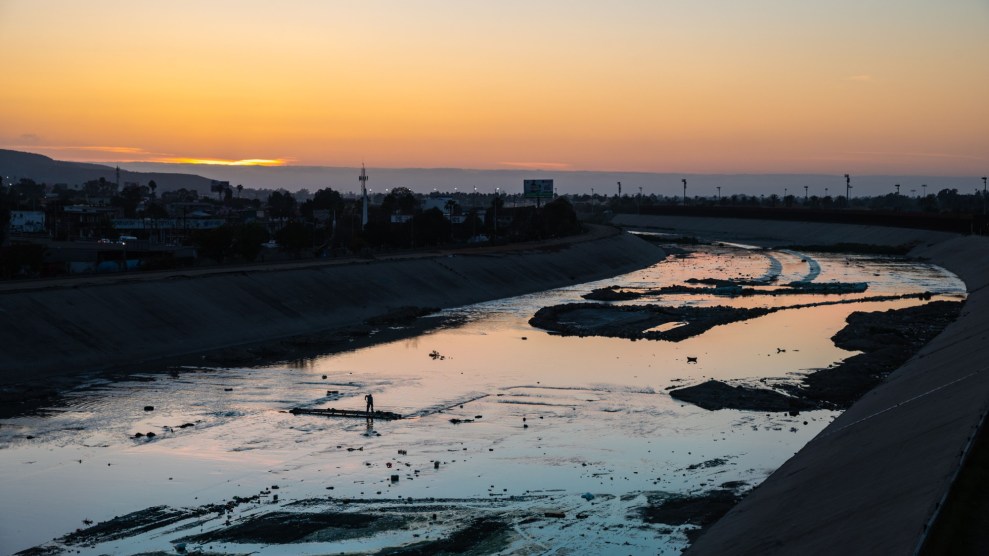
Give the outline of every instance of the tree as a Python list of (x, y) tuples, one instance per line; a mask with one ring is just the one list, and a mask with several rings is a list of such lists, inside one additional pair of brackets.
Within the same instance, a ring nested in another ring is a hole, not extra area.
[(275, 239), (283, 248), (297, 255), (304, 249), (313, 245), (313, 237), (311, 229), (301, 222), (290, 222), (275, 233)]
[(312, 198), (303, 202), (300, 207), (300, 211), (306, 218), (313, 218), (313, 210), (324, 210), (339, 211), (343, 205), (343, 199), (340, 193), (330, 188), (326, 188), (316, 191)]
[(413, 224), (416, 246), (438, 244), (445, 242), (450, 236), (450, 222), (438, 208), (432, 208), (413, 217)]
[(286, 191), (276, 191), (270, 194), (267, 201), (268, 208), (272, 217), (277, 218), (289, 218), (295, 215), (296, 207), (296, 201), (294, 197)]
[(269, 240), (269, 235), (266, 229), (261, 225), (257, 223), (247, 223), (237, 227), (234, 232), (234, 248), (237, 254), (246, 261), (251, 262), (255, 260), (262, 249), (262, 244)]
[(47, 187), (45, 184), (38, 184), (33, 180), (25, 178), (21, 178), (18, 183), (11, 186), (10, 190), (13, 194), (13, 198), (18, 207), (22, 209), (33, 210), (37, 210), (41, 207)]
[(382, 209), (385, 214), (390, 215), (396, 213), (410, 215), (415, 213), (419, 206), (418, 200), (413, 192), (408, 187), (398, 187), (391, 190), (384, 198), (382, 202)]
[(581, 227), (573, 207), (565, 197), (560, 197), (544, 205), (543, 211), (543, 230), (548, 236), (552, 237), (570, 235), (580, 232)]
[(119, 195), (113, 197), (111, 201), (112, 205), (122, 208), (126, 218), (134, 218), (136, 208), (144, 198), (145, 188), (132, 184), (124, 187), (121, 191)]
[(156, 180), (150, 180), (148, 184), (148, 187), (150, 190), (152, 198), (154, 198), (156, 194), (157, 185), (155, 181)]
[(193, 242), (202, 253), (205, 256), (219, 262), (223, 262), (231, 253), (234, 233), (230, 226), (225, 225), (215, 229), (197, 231), (193, 238)]

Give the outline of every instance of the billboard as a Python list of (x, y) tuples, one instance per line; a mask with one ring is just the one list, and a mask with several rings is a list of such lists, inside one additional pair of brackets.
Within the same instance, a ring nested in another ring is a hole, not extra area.
[(523, 181), (525, 198), (553, 198), (554, 188), (554, 184), (552, 179), (527, 179)]

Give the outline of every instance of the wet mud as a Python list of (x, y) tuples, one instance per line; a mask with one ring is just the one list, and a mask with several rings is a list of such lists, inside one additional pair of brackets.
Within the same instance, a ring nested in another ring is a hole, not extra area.
[(729, 488), (722, 488), (709, 490), (697, 495), (675, 496), (653, 493), (647, 496), (648, 504), (640, 510), (640, 517), (644, 522), (652, 524), (662, 524), (674, 526), (690, 525), (695, 527), (686, 528), (684, 532), (691, 542), (701, 535), (706, 527), (718, 520), (739, 502), (743, 496), (738, 490), (739, 485), (728, 484)]
[[(581, 303), (569, 303), (539, 309), (529, 321), (530, 325), (567, 336), (599, 336), (632, 339), (664, 340), (674, 342), (680, 341), (699, 335), (716, 326), (742, 321), (769, 314), (773, 309), (761, 308), (738, 308), (725, 306), (703, 307), (673, 307), (650, 304), (618, 306), (614, 305)], [(653, 330), (659, 326), (673, 323), (684, 323), (667, 330)]]
[(937, 301), (921, 306), (878, 312), (855, 312), (848, 316), (846, 326), (831, 338), (835, 344), (843, 349), (862, 352), (832, 367), (816, 371), (806, 376), (797, 384), (782, 383), (777, 386), (782, 392), (710, 380), (698, 385), (670, 390), (671, 397), (711, 410), (730, 409), (776, 412), (782, 411), (795, 412), (812, 409), (846, 409), (914, 355), (959, 316), (962, 306), (960, 302)]

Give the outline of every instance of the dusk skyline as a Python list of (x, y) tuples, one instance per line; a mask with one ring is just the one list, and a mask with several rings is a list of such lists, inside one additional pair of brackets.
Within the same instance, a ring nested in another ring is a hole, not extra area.
[(116, 1), (6, 0), (0, 4), (0, 33), (8, 46), (0, 51), (6, 78), (0, 90), (0, 147), (42, 153), (59, 159), (85, 161), (355, 166), (365, 159), (379, 167), (580, 170), (644, 172), (985, 175), (989, 157), (986, 53), (989, 49), (989, 4), (973, 0), (806, 4), (779, 2), (538, 2), (460, 3), (447, 1), (338, 3), (234, 1), (143, 3)]

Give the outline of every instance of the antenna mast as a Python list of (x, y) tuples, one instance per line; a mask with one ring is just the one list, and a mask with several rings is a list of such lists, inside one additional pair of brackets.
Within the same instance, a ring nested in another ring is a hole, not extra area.
[(368, 222), (368, 197), (366, 183), (368, 179), (364, 163), (362, 161), (362, 170), (359, 179), (361, 186), (361, 190), (363, 202), (362, 211), (362, 230), (365, 228)]

